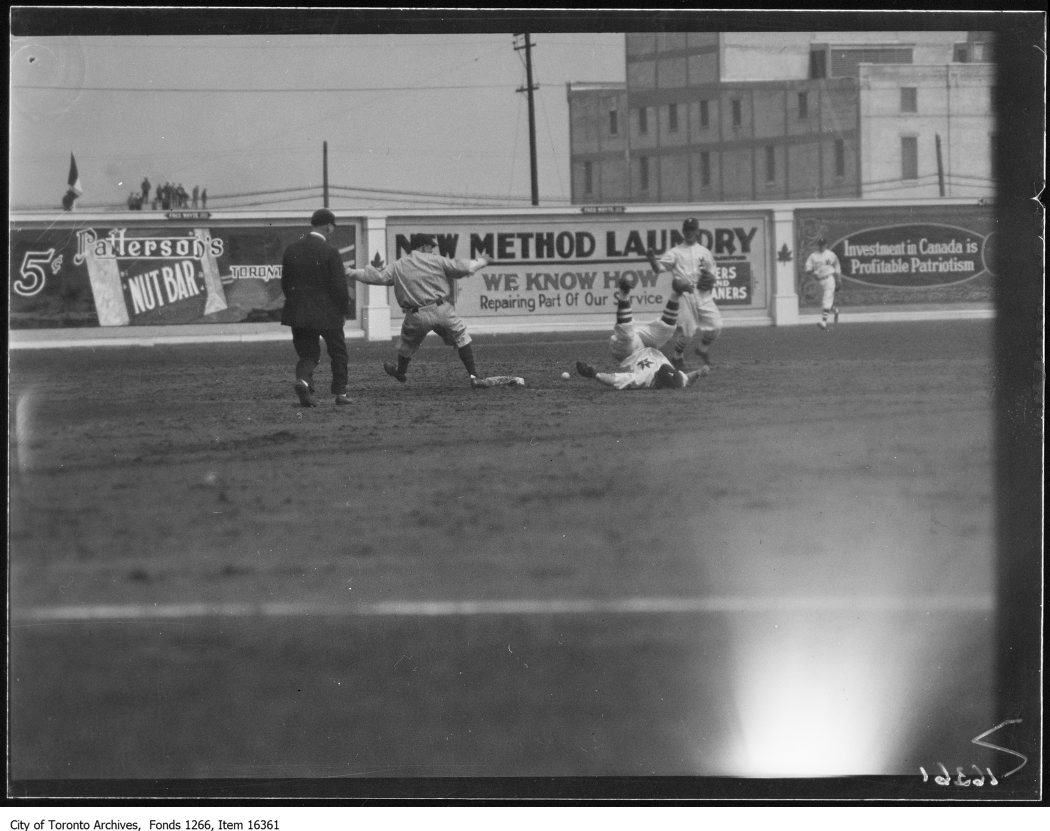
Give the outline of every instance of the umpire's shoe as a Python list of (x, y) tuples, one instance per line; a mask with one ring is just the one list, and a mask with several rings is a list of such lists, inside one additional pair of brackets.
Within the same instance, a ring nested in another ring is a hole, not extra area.
[(298, 396), (301, 406), (306, 407), (316, 407), (318, 405), (312, 394), (309, 384), (304, 380), (300, 379), (295, 382), (295, 390)]
[(406, 374), (398, 371), (397, 367), (393, 363), (387, 362), (383, 362), (383, 368), (387, 374), (393, 377), (401, 383), (406, 383)]
[(351, 399), (348, 396), (346, 392), (340, 393), (335, 396), (334, 403), (337, 405), (348, 405), (352, 403)]
[(597, 370), (592, 366), (582, 361), (577, 361), (576, 368), (579, 375), (588, 378), (594, 378), (597, 374)]

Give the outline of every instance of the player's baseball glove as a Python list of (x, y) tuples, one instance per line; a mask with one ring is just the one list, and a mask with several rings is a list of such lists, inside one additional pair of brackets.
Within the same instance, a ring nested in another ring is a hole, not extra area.
[(716, 275), (711, 271), (707, 269), (702, 269), (697, 284), (697, 286), (700, 291), (704, 292), (713, 290), (716, 284)]

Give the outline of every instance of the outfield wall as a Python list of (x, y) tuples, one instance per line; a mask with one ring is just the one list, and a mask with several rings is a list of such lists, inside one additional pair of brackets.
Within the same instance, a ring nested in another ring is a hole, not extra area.
[[(702, 243), (712, 250), (717, 266), (716, 298), (728, 326), (795, 325), (816, 320), (820, 299), (801, 271), (817, 237), (824, 236), (843, 264), (843, 286), (838, 299), (848, 321), (988, 316), (993, 315), (995, 208), (968, 200), (937, 199), (900, 203), (866, 200), (731, 204), (703, 207), (680, 205), (340, 213), (334, 243), (348, 267), (389, 262), (407, 252), (410, 234), (423, 231), (436, 235), (440, 252), (451, 257), (493, 256), (495, 263), (450, 287), (461, 317), (475, 334), (604, 330), (611, 325), (613, 287), (624, 273), (636, 278), (635, 307), (639, 315), (659, 314), (670, 290), (670, 274), (653, 274), (646, 261), (646, 248), (660, 252), (679, 242), (682, 218), (698, 217)], [(281, 258), (286, 245), (306, 231), (309, 212), (193, 211), (14, 213), (10, 217), (9, 340), (12, 347), (273, 339), (289, 337), (279, 323)], [(355, 314), (346, 326), (347, 336), (376, 341), (396, 336), (402, 317), (389, 289), (350, 282)]]

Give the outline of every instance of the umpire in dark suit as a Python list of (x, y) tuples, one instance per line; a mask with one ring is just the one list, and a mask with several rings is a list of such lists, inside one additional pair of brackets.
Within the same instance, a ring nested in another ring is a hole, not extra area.
[(311, 217), (311, 232), (288, 246), (283, 255), (281, 285), (285, 300), (281, 320), (282, 324), (291, 327), (294, 347), (299, 358), (296, 368), (295, 390), (303, 407), (315, 407), (313, 372), (320, 360), (320, 340), (324, 340), (331, 362), (332, 377), (331, 388), (336, 404), (351, 404), (347, 396), (348, 376), (348, 352), (343, 328), (345, 320), (351, 315), (348, 282), (340, 254), (328, 241), (336, 226), (335, 214), (326, 209), (319, 209)]

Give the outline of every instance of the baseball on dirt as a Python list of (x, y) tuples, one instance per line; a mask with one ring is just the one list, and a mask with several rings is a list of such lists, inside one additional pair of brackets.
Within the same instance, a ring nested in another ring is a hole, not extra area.
[(561, 374), (561, 379), (564, 380), (569, 380), (571, 376), (569, 372), (565, 371), (564, 370)]

